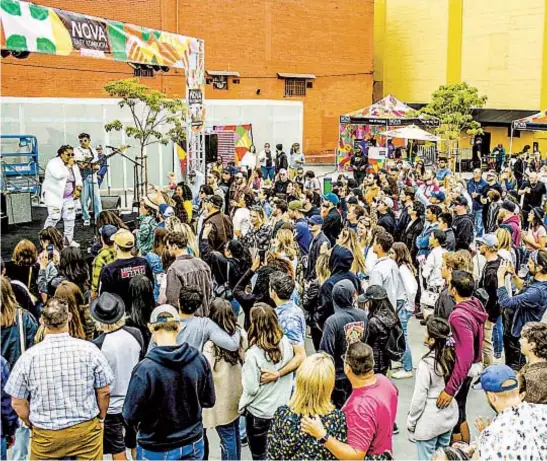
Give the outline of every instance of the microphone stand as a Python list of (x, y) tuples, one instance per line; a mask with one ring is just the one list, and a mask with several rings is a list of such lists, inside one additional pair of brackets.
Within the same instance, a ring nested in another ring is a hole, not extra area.
[[(140, 203), (141, 195), (141, 188), (142, 184), (140, 182), (139, 168), (143, 169), (143, 165), (134, 159), (125, 154), (121, 149), (117, 148), (110, 147), (106, 146), (115, 152), (112, 154), (118, 154), (132, 163), (133, 165), (134, 174), (133, 203)], [(125, 204), (127, 207), (127, 195), (125, 198)]]

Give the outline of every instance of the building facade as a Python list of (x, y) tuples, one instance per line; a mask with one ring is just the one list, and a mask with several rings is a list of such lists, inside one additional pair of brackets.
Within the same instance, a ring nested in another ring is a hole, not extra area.
[[(315, 160), (333, 161), (338, 135), (339, 115), (372, 103), (373, 30), (373, 0), (222, 0), (203, 0), (198, 2), (187, 0), (133, 0), (129, 2), (118, 0), (38, 0), (40, 4), (107, 18), (205, 39), (205, 67), (209, 72), (205, 98), (235, 100), (289, 100), (302, 101), (304, 109), (303, 136), (303, 151)], [(108, 81), (132, 77), (132, 71), (127, 64), (80, 58), (34, 55), (24, 60), (3, 59), (1, 89), (3, 96), (30, 97), (106, 98), (104, 86)], [(172, 69), (142, 81), (174, 97), (183, 97), (186, 91), (183, 72)], [(276, 144), (277, 139), (270, 139), (271, 145)]]
[[(478, 88), (480, 93), (489, 97), (484, 110), (478, 111), (476, 117), (481, 123), (485, 132), (485, 140), (492, 148), (500, 142), (508, 149), (511, 121), (531, 114), (547, 107), (547, 43), (546, 38), (547, 0), (528, 0), (524, 2), (501, 0), (494, 2), (487, 0), (421, 0), (410, 2), (403, 0), (375, 0), (374, 48), (374, 83), (375, 97), (390, 93), (407, 103), (426, 104), (430, 99), (430, 94), (441, 85), (462, 81)], [(520, 151), (524, 145), (538, 142), (543, 154), (547, 149), (547, 139), (544, 133), (516, 132), (513, 142), (513, 151)]]

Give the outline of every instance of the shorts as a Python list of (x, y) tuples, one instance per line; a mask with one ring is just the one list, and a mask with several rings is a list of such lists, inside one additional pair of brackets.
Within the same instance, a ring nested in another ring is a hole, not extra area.
[(105, 420), (104, 427), (103, 450), (104, 454), (116, 454), (125, 452), (125, 448), (136, 448), (136, 434), (134, 430), (126, 425), (121, 413), (119, 414), (107, 414)]

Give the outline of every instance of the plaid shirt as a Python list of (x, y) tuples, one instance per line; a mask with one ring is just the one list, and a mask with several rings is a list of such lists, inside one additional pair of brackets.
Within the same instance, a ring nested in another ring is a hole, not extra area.
[(103, 267), (113, 262), (117, 259), (117, 250), (113, 247), (108, 247), (100, 250), (98, 254), (93, 261), (92, 268), (92, 277), (91, 292), (98, 292), (100, 276)]
[(109, 385), (115, 380), (113, 373), (105, 357), (93, 343), (71, 337), (68, 333), (46, 335), (43, 341), (26, 351), (16, 363), (5, 387), (5, 392), (17, 399), (30, 399), (30, 420), (33, 426), (48, 430), (61, 430), (92, 419), (98, 416), (99, 410), (94, 390)]

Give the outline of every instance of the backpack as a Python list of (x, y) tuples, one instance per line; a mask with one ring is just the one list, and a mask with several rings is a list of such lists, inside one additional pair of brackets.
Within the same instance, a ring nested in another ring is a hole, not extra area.
[[(399, 319), (397, 319), (397, 323), (391, 328), (389, 333), (388, 338), (386, 345), (386, 353), (389, 359), (393, 361), (401, 361), (403, 356), (406, 349), (406, 346), (403, 329), (401, 323)], [(399, 309), (404, 309), (404, 304), (403, 306)], [(398, 310), (397, 313), (398, 316)]]

